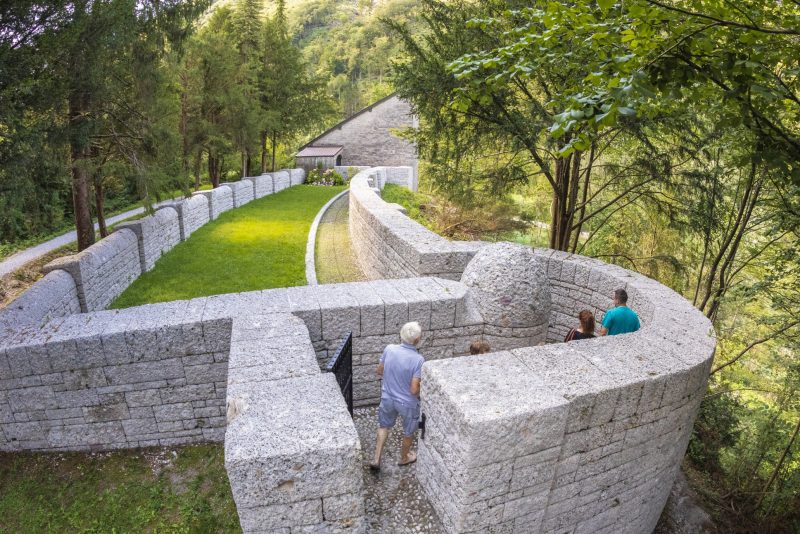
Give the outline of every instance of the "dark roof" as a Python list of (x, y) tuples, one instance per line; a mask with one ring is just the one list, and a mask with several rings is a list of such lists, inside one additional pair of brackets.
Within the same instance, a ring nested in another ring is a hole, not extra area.
[(341, 126), (364, 113), (369, 112), (376, 106), (398, 95), (394, 92), (373, 103), (333, 126), (311, 140), (301, 147), (301, 152), (307, 147), (313, 144), (318, 140), (334, 130), (341, 128)]
[(342, 152), (343, 147), (340, 145), (327, 145), (323, 146), (307, 146), (301, 149), (296, 155), (296, 157), (332, 157), (337, 155)]

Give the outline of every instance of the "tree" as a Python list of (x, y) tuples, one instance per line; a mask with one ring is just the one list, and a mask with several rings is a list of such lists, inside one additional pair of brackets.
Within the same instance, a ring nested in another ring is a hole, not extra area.
[[(108, 158), (101, 151), (109, 134), (103, 127), (115, 120), (110, 109), (117, 96), (114, 92), (119, 80), (131, 78), (129, 69), (147, 61), (157, 62), (161, 56), (155, 52), (184, 38), (192, 20), (203, 6), (203, 2), (136, 2), (132, 0), (114, 0), (106, 2), (53, 2), (49, 3), (17, 2), (7, 12), (13, 14), (16, 25), (8, 52), (17, 59), (23, 57), (30, 61), (28, 75), (9, 81), (17, 90), (33, 86), (36, 97), (29, 100), (39, 113), (54, 113), (63, 116), (63, 136), (51, 138), (48, 143), (53, 150), (59, 150), (61, 142), (68, 147), (73, 209), (80, 250), (95, 242), (91, 213), (93, 184), (98, 184), (98, 164)], [(102, 209), (102, 190), (95, 205)], [(46, 98), (38, 91), (44, 87), (50, 91)], [(26, 9), (30, 11), (30, 16), (17, 16)], [(36, 71), (47, 72), (46, 76), (36, 77)]]
[[(516, 11), (504, 11), (505, 2), (474, 3), (464, 2), (449, 3), (427, 0), (423, 3), (428, 32), (424, 38), (414, 38), (406, 27), (387, 20), (388, 25), (404, 40), (407, 58), (395, 65), (396, 81), (399, 92), (430, 127), (420, 129), (417, 143), (425, 157), (440, 149), (438, 138), (445, 131), (448, 139), (458, 139), (458, 151), (467, 146), (479, 153), (487, 146), (492, 151), (499, 142), (514, 156), (511, 162), (518, 170), (511, 175), (525, 179), (539, 173), (545, 177), (552, 189), (551, 232), (550, 247), (575, 251), (584, 225), (637, 198), (638, 194), (667, 174), (668, 160), (646, 137), (646, 133), (636, 120), (623, 121), (580, 142), (576, 132), (556, 132), (550, 129), (557, 112), (552, 104), (558, 93), (574, 91), (589, 73), (586, 68), (591, 50), (570, 46), (570, 40), (553, 44), (548, 48), (524, 45), (518, 25), (524, 23)], [(610, 146), (621, 143), (629, 145), (636, 160), (624, 168), (597, 166)], [(514, 52), (525, 56), (529, 75), (523, 76), (511, 68)], [(512, 182), (502, 173), (497, 176), (501, 183)], [(592, 110), (594, 104), (588, 100), (583, 106)], [(504, 63), (503, 54), (511, 57)], [(607, 197), (597, 197), (603, 191)]]
[(326, 95), (324, 81), (309, 74), (308, 69), (297, 47), (292, 44), (286, 26), (283, 2), (279, 2), (276, 12), (271, 20), (265, 25), (260, 81), (261, 104), (266, 113), (261, 132), (262, 148), (261, 168), (263, 173), (267, 169), (267, 148), (269, 144), (271, 155), (271, 169), (275, 170), (277, 147), (280, 142), (288, 142), (300, 134), (311, 131), (334, 113), (330, 98)]

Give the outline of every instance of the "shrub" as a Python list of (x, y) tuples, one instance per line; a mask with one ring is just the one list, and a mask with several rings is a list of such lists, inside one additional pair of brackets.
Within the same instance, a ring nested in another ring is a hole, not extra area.
[(345, 179), (341, 174), (331, 169), (322, 170), (321, 167), (310, 171), (305, 182), (312, 185), (329, 186), (334, 186), (345, 185)]

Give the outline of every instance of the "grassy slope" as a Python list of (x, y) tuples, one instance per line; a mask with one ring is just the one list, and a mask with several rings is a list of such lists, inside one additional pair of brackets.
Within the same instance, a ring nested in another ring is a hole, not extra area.
[(224, 465), (223, 446), (218, 443), (164, 449), (148, 449), (102, 453), (0, 453), (0, 532), (119, 532), (241, 532)]
[(218, 219), (200, 228), (185, 242), (181, 243), (157, 262), (155, 268), (135, 281), (111, 306), (117, 308), (202, 296), (305, 284), (304, 255), (309, 228), (317, 212), (333, 196), (344, 187), (319, 187), (302, 185), (254, 201), (240, 208), (223, 213)]

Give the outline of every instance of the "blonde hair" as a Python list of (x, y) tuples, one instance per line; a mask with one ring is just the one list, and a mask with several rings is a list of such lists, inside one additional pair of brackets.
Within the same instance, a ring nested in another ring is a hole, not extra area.
[(421, 327), (418, 322), (414, 321), (415, 322), (409, 322), (403, 325), (400, 331), (400, 337), (403, 342), (414, 345), (417, 345), (421, 339), (422, 331)]

